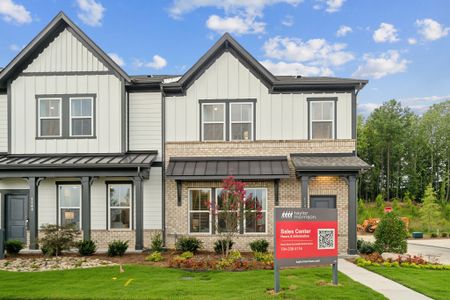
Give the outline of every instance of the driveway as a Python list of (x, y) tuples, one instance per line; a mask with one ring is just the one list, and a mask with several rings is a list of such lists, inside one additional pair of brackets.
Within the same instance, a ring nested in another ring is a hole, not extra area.
[[(446, 264), (450, 264), (450, 239), (416, 239), (412, 240), (408, 240), (408, 254), (415, 255), (419, 255), (423, 257), (428, 260), (437, 259), (439, 263)], [(374, 239), (372, 235), (364, 235), (362, 236), (358, 236), (358, 239), (362, 239), (374, 242)]]

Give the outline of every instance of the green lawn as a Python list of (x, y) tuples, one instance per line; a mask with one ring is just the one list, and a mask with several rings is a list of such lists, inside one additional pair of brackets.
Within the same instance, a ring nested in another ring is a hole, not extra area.
[(367, 269), (370, 270), (410, 288), (435, 299), (449, 299), (450, 293), (450, 270), (431, 270), (407, 268), (383, 267), (372, 267), (368, 266)]
[[(0, 271), (0, 298), (5, 299), (25, 298), (30, 299), (197, 299), (273, 299), (265, 290), (273, 288), (273, 271), (263, 270), (240, 272), (194, 272), (146, 266), (126, 265), (124, 273), (119, 273), (119, 267), (105, 267), (92, 269), (60, 271), (52, 271), (36, 273), (17, 273)], [(281, 286), (284, 290), (278, 298), (291, 299), (385, 299), (383, 296), (350, 279), (343, 274), (339, 274), (340, 285), (336, 287), (325, 283), (331, 281), (331, 268), (320, 268), (296, 269), (282, 270), (281, 275)]]

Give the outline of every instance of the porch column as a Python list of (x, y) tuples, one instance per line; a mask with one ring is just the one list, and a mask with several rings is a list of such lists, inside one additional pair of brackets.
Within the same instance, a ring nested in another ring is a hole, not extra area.
[(144, 245), (143, 244), (143, 222), (144, 218), (143, 199), (143, 179), (140, 177), (134, 177), (133, 179), (136, 190), (135, 191), (136, 196), (135, 200), (136, 214), (135, 243), (135, 249), (138, 250), (142, 250)]
[(307, 208), (308, 206), (308, 192), (309, 176), (301, 176), (301, 207), (303, 208)]
[(28, 215), (30, 236), (29, 247), (31, 249), (38, 249), (38, 179), (35, 177), (28, 178), (29, 190), (29, 217)]
[(85, 176), (87, 177), (81, 177), (82, 197), (82, 202), (81, 209), (82, 213), (81, 220), (82, 223), (81, 226), (83, 233), (83, 241), (90, 240), (91, 232), (91, 186), (90, 177)]
[(348, 177), (348, 254), (357, 254), (357, 203), (356, 196), (357, 198), (356, 185), (356, 177), (357, 176), (353, 175)]

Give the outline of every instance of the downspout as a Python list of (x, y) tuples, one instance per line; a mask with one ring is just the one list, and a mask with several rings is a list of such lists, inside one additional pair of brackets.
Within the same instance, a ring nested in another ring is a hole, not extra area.
[(165, 197), (166, 193), (165, 192), (166, 188), (165, 183), (165, 95), (163, 87), (163, 80), (160, 85), (161, 97), (161, 129), (162, 133), (161, 142), (161, 155), (162, 165), (161, 169), (162, 179), (161, 177), (162, 185), (161, 198), (162, 204), (161, 202), (162, 214), (162, 236), (163, 246), (166, 247), (166, 228), (165, 205)]
[[(355, 108), (356, 112), (355, 119), (356, 117), (355, 124), (356, 128), (355, 129), (355, 134), (356, 144), (357, 142), (357, 124), (358, 120), (357, 105), (357, 97), (359, 93), (362, 89), (362, 84), (360, 81), (359, 86), (359, 87), (355, 89)], [(355, 148), (355, 156), (357, 156), (357, 145)]]

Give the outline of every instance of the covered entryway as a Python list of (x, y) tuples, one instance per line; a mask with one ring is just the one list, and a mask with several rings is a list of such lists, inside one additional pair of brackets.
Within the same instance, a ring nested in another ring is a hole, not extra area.
[(28, 196), (24, 194), (6, 194), (5, 197), (5, 235), (6, 240), (19, 240), (26, 244), (27, 217), (27, 206)]

